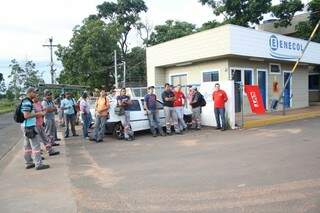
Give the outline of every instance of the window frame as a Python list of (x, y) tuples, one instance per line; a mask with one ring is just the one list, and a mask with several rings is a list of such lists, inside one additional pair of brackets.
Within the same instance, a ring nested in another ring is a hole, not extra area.
[[(276, 75), (281, 75), (282, 71), (281, 66), (281, 64), (277, 63), (269, 63), (269, 74)], [(275, 65), (279, 66), (279, 72), (272, 72), (271, 66), (273, 65)]]
[[(189, 81), (188, 77), (188, 73), (184, 72), (185, 73), (173, 73), (168, 76), (169, 77), (169, 81), (167, 82), (170, 82), (171, 86), (172, 84), (173, 86), (172, 77), (185, 76), (186, 76), (186, 80), (187, 80), (186, 84), (187, 86)], [(175, 84), (174, 86), (176, 86)]]
[[(207, 69), (209, 70), (205, 70), (201, 72), (201, 83), (215, 82), (221, 81), (220, 80), (220, 75), (221, 77), (220, 72), (220, 70), (218, 69)], [(217, 72), (218, 74), (218, 81), (207, 81), (205, 82), (204, 80), (204, 76), (202, 76), (206, 73), (211, 73), (212, 72)]]
[[(308, 76), (308, 91), (312, 91), (311, 92), (313, 91), (316, 92), (320, 91), (320, 73), (309, 73)], [(318, 81), (319, 87), (319, 89), (309, 89), (310, 84), (309, 83), (309, 77), (312, 76), (316, 76), (314, 75), (318, 76), (319, 80), (318, 78), (319, 83)]]

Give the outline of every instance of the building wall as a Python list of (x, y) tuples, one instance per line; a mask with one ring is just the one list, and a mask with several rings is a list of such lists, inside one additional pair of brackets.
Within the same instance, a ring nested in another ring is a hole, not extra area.
[[(284, 82), (283, 81), (283, 71), (291, 71), (295, 63), (282, 62), (278, 62), (268, 61), (258, 62), (241, 59), (229, 59), (229, 68), (250, 68), (254, 70), (254, 84), (257, 84), (257, 69), (264, 69), (268, 71), (268, 86), (267, 84), (268, 90), (268, 106), (270, 106), (272, 99), (277, 99), (282, 91)], [(298, 66), (298, 67), (292, 78), (292, 95), (293, 93), (292, 102), (292, 108), (300, 108), (309, 106), (308, 75), (309, 71), (307, 66)], [(269, 67), (270, 63), (280, 64), (281, 68), (281, 74), (270, 74)], [(245, 102), (244, 108), (246, 113), (250, 112), (250, 106), (246, 97)], [(279, 88), (278, 93), (273, 90), (273, 82), (278, 82)]]
[(180, 67), (170, 67), (165, 69), (165, 76), (166, 82), (167, 82), (171, 83), (171, 77), (172, 75), (183, 74), (187, 74), (187, 84), (200, 84), (202, 81), (202, 72), (207, 71), (218, 70), (219, 72), (219, 79), (222, 80), (228, 80), (228, 61), (225, 59), (219, 59), (221, 60), (217, 60), (199, 63), (192, 65)]

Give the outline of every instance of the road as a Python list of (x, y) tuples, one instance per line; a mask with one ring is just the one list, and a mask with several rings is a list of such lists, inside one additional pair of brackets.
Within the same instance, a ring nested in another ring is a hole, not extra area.
[(1, 114), (0, 117), (0, 160), (12, 149), (14, 145), (16, 145), (19, 141), (22, 135), (21, 128), (20, 130), (20, 125), (16, 123), (13, 119), (13, 113), (8, 113), (6, 114)]
[(95, 144), (84, 141), (78, 137), (67, 138), (58, 149), (63, 153), (59, 156), (47, 157), (45, 161), (52, 166), (49, 170), (43, 171), (27, 170), (23, 169), (22, 150), (0, 175), (0, 212), (32, 212), (40, 209), (41, 212), (89, 212), (96, 212), (173, 213), (177, 212), (216, 213), (320, 213), (320, 207), (320, 118), (316, 118), (261, 128), (221, 132), (208, 127), (198, 131), (191, 131), (184, 135), (153, 138), (149, 135), (140, 134), (133, 143), (120, 141), (106, 137), (104, 143)]
[(86, 144), (75, 141), (66, 141), (67, 147), (67, 154), (70, 160), (68, 166), (73, 190), (80, 212), (221, 212), (225, 213), (254, 212), (291, 212), (320, 212), (320, 141), (319, 137), (320, 119), (314, 119), (256, 129), (224, 132), (207, 129), (200, 132), (191, 132), (182, 136), (174, 136), (153, 139), (149, 136), (138, 136), (138, 140), (133, 143), (124, 143), (112, 140), (101, 144)]

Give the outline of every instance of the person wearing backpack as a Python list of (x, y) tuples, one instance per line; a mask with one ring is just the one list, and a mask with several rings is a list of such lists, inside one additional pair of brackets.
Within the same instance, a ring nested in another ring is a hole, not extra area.
[[(27, 97), (22, 100), (20, 104), (17, 108), (14, 119), (21, 124), (23, 130), (24, 136), (24, 158), (26, 162), (25, 168), (28, 169), (34, 168), (38, 170), (48, 169), (51, 166), (43, 164), (41, 154), (41, 148), (39, 135), (36, 129), (36, 117), (45, 115), (43, 111), (35, 113), (32, 100), (36, 97), (37, 93), (36, 89), (33, 87), (29, 87), (26, 91), (26, 95)], [(34, 161), (32, 158), (32, 152), (34, 155)]]
[(94, 141), (98, 143), (103, 141), (104, 134), (105, 130), (105, 124), (109, 116), (109, 111), (110, 105), (109, 100), (106, 95), (106, 92), (104, 88), (102, 88), (100, 92), (100, 96), (96, 101), (95, 110), (96, 114), (95, 127), (93, 137), (93, 138), (89, 140)]
[(205, 105), (203, 101), (205, 101), (202, 95), (197, 89), (195, 86), (193, 87), (192, 88), (192, 97), (190, 105), (191, 105), (192, 109), (192, 129), (201, 130), (201, 108), (204, 104)]
[[(226, 129), (225, 109), (225, 104), (228, 100), (228, 98), (226, 93), (224, 90), (220, 89), (220, 85), (221, 84), (217, 83), (215, 85), (215, 90), (212, 95), (212, 99), (214, 102), (214, 111), (217, 125), (217, 129), (222, 129), (220, 130), (225, 131)], [(222, 125), (221, 127), (221, 123), (222, 122)], [(221, 122), (220, 122), (220, 120), (221, 118)]]

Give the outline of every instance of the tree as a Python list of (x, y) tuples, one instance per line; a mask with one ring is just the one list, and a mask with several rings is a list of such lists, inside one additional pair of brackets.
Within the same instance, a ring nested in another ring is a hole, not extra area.
[(150, 24), (148, 20), (144, 21), (146, 22), (138, 22), (136, 25), (136, 29), (137, 27), (138, 34), (146, 47), (150, 46), (149, 45), (149, 42), (151, 34), (153, 30), (153, 26)]
[(275, 22), (274, 26), (277, 27), (286, 27), (290, 25), (291, 25), (292, 18), (293, 18), (296, 13), (296, 12), (300, 11), (304, 8), (304, 4), (299, 0), (281, 0), (281, 3), (278, 5), (272, 6), (271, 10), (274, 17), (278, 18), (280, 20), (276, 22)]
[(175, 21), (171, 20), (167, 20), (164, 25), (158, 25), (154, 27), (155, 32), (152, 33), (150, 37), (149, 43), (150, 45), (154, 45), (168, 41), (174, 39), (189, 35), (196, 32), (196, 26), (193, 24), (186, 22)]
[(210, 21), (203, 23), (201, 27), (197, 29), (198, 32), (202, 31), (207, 30), (218, 27), (224, 24), (222, 23), (220, 23), (214, 20), (212, 21)]
[[(318, 0), (312, 0), (307, 4), (308, 12), (310, 12), (310, 14), (307, 21), (303, 22), (300, 22), (296, 27), (296, 31), (297, 31), (295, 35), (296, 36), (303, 39), (308, 39), (317, 23), (320, 18), (320, 1)], [(313, 41), (318, 42), (320, 43), (320, 33), (316, 33), (314, 38)]]
[(247, 27), (251, 24), (259, 24), (260, 21), (263, 20), (263, 14), (269, 13), (271, 6), (271, 0), (245, 0), (247, 1), (241, 0), (199, 0), (199, 2), (205, 5), (212, 7), (214, 14), (218, 16), (223, 14), (224, 18), (224, 22), (227, 23), (234, 24)]
[(29, 61), (25, 62), (24, 66), (22, 67), (17, 60), (13, 59), (10, 64), (9, 67), (11, 68), (11, 72), (9, 76), (10, 81), (9, 84), (8, 90), (13, 93), (15, 98), (19, 97), (21, 92), (25, 90), (27, 88), (31, 86), (36, 87), (40, 83), (44, 83), (44, 81), (42, 78), (42, 76), (36, 68), (36, 64), (32, 61)]
[(64, 68), (61, 73), (58, 79), (58, 83), (64, 83), (84, 85), (90, 86), (93, 88), (100, 87), (104, 85), (110, 88), (114, 84), (113, 67), (112, 69), (113, 61), (113, 52), (117, 47), (117, 36), (112, 27), (108, 25), (95, 15), (91, 15), (83, 21), (83, 26), (76, 26), (73, 31), (73, 35), (67, 47), (59, 46), (56, 52), (57, 57), (62, 63)]
[(4, 78), (2, 73), (0, 73), (0, 93), (1, 93), (5, 92), (6, 88)]
[(106, 20), (109, 24), (113, 26), (119, 36), (118, 44), (119, 44), (121, 51), (121, 56), (123, 61), (126, 61), (126, 57), (128, 50), (128, 36), (131, 30), (133, 29), (140, 19), (139, 14), (147, 11), (147, 7), (143, 0), (117, 0), (117, 3), (111, 2), (105, 2), (97, 6), (98, 14), (99, 17)]
[(147, 79), (146, 78), (146, 52), (145, 48), (137, 47), (133, 47), (135, 48), (132, 48), (130, 53), (128, 53), (127, 58), (127, 63), (128, 67), (127, 71), (128, 75), (126, 75), (126, 79), (127, 85), (134, 86), (146, 86)]

